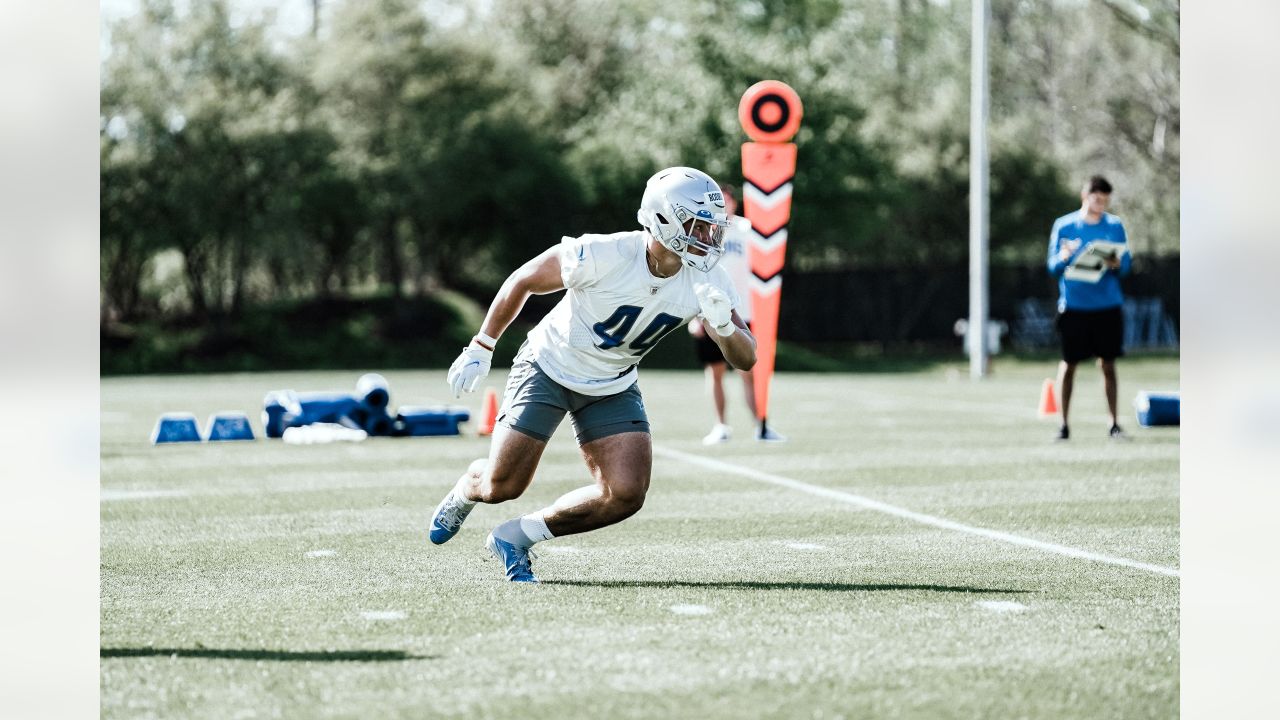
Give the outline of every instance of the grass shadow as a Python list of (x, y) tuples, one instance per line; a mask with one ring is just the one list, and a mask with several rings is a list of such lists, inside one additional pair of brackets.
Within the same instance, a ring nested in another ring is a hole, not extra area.
[(841, 592), (922, 591), (979, 594), (1025, 594), (1033, 591), (1018, 589), (982, 588), (975, 587), (922, 584), (862, 584), (807, 582), (776, 582), (742, 581), (706, 582), (698, 581), (642, 581), (544, 580), (541, 584), (586, 587), (617, 588), (685, 588), (747, 590), (809, 590)]
[(440, 656), (414, 655), (403, 651), (381, 650), (297, 651), (257, 649), (132, 647), (102, 647), (99, 658), (171, 657), (294, 662), (381, 662), (436, 659)]

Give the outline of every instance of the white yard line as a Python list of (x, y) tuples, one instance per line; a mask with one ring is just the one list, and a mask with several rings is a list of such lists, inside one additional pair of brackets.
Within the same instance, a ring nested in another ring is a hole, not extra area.
[(656, 455), (747, 478), (831, 499), (938, 528), (971, 534), (998, 541), (1081, 559), (1142, 570), (1172, 577), (1180, 577), (1179, 569), (1146, 563), (1125, 558), (1103, 555), (1085, 550), (1015, 535), (1010, 533), (973, 526), (910, 510), (855, 494), (811, 484), (710, 458), (662, 447), (654, 446)]

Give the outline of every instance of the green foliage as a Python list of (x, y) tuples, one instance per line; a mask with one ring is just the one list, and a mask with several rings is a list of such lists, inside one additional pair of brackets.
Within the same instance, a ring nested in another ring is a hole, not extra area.
[(395, 299), (386, 294), (372, 298), (274, 302), (248, 308), (237, 317), (196, 324), (185, 320), (150, 320), (102, 334), (102, 373), (109, 374), (172, 372), (206, 372), (214, 370), (257, 371), (291, 369), (447, 366), (475, 330), (460, 323), (458, 309), (429, 297)]
[[(480, 296), (492, 291), (516, 264), (567, 234), (631, 229), (642, 182), (659, 167), (687, 163), (740, 185), (738, 99), (749, 84), (768, 77), (788, 81), (804, 101), (788, 260), (798, 269), (955, 264), (967, 256), (969, 7), (946, 0), (618, 0), (499, 0), (456, 5), (448, 17), (411, 0), (328, 3), (319, 34), (288, 38), (267, 20), (246, 19), (232, 0), (190, 4), (145, 0), (137, 14), (110, 23), (101, 90), (102, 315), (104, 324), (156, 319), (168, 311), (211, 323), (263, 303), (386, 293), (395, 298), (457, 287)], [(1138, 255), (1177, 252), (1179, 6), (1174, 1), (1013, 3), (1001, 0), (991, 5), (991, 248), (994, 263), (1036, 262), (1052, 219), (1076, 206), (1077, 185), (1089, 174), (1102, 171), (1116, 184), (1115, 210), (1127, 220)], [(151, 290), (157, 252), (178, 252), (184, 300), (161, 299)]]

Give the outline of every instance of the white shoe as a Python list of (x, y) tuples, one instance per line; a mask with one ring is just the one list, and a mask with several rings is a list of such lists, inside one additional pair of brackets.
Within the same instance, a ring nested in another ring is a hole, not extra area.
[(787, 437), (778, 433), (771, 428), (767, 427), (757, 429), (755, 435), (756, 441), (767, 442), (787, 442)]
[(702, 439), (703, 445), (713, 445), (723, 443), (729, 441), (731, 434), (731, 427), (722, 423), (717, 423), (707, 435)]

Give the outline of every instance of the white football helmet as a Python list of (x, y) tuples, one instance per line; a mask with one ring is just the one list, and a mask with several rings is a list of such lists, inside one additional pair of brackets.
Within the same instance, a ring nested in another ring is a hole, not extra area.
[(708, 273), (724, 254), (724, 234), (730, 223), (722, 193), (717, 183), (704, 172), (688, 167), (673, 167), (658, 172), (648, 180), (637, 215), (640, 224), (663, 245), (680, 256), (687, 266)]

